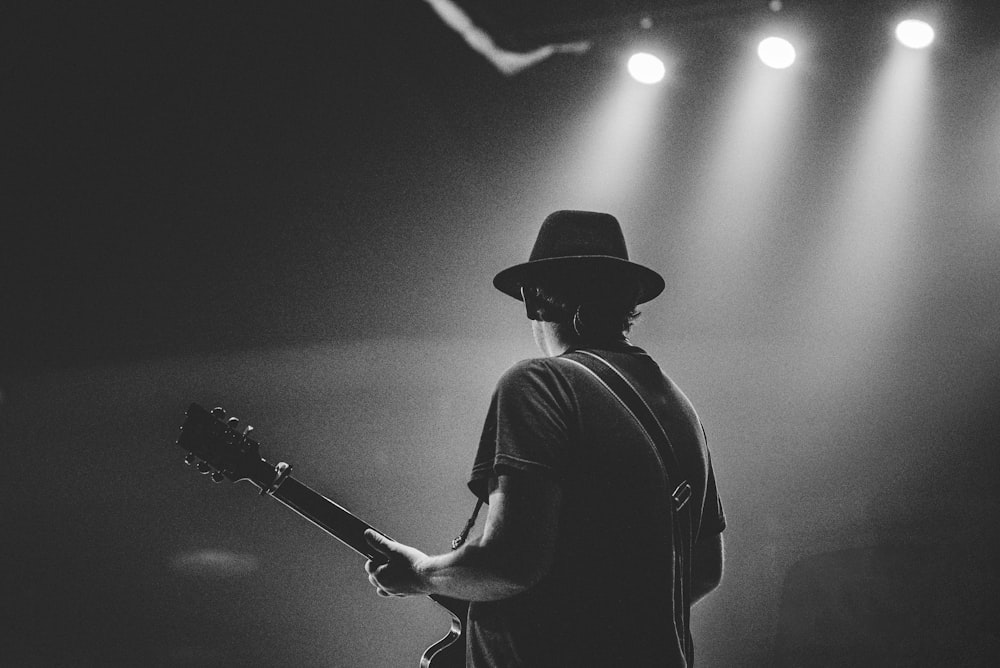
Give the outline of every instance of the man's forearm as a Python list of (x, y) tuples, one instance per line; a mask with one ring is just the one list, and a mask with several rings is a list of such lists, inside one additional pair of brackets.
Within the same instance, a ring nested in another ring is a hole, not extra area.
[(533, 584), (532, 579), (518, 568), (519, 560), (513, 555), (504, 554), (493, 545), (482, 545), (477, 541), (472, 541), (456, 551), (428, 557), (415, 565), (427, 594), (435, 594), (470, 601), (483, 601), (504, 599), (524, 591)]
[(365, 566), (370, 581), (382, 596), (397, 595), (434, 594), (471, 601), (499, 600), (513, 596), (535, 585), (551, 568), (554, 557), (561, 492), (555, 483), (539, 476), (501, 476), (490, 494), (489, 510), (481, 536), (453, 552), (430, 556), (412, 547), (392, 541), (369, 529), (364, 537), (374, 549), (388, 559), (378, 566), (370, 560)]

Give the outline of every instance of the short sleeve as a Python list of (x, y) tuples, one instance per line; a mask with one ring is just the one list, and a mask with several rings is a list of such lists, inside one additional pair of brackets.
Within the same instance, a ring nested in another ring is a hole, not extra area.
[(571, 413), (571, 399), (566, 384), (544, 360), (528, 360), (513, 367), (502, 376), (493, 395), (480, 441), (469, 487), (480, 499), (486, 496), (488, 479), (504, 473), (519, 471), (531, 471), (559, 481), (569, 465), (569, 432), (568, 417)]

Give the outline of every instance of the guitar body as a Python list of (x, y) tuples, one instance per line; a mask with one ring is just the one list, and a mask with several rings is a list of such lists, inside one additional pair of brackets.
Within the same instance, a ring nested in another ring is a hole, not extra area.
[(463, 634), (463, 620), (466, 619), (467, 604), (463, 602), (431, 595), (432, 600), (449, 612), (452, 619), (452, 624), (448, 634), (425, 650), (420, 660), (420, 668), (465, 668), (466, 664), (464, 642), (460, 642)]
[[(346, 509), (291, 477), (289, 465), (282, 463), (273, 465), (260, 458), (259, 444), (248, 436), (250, 427), (237, 432), (238, 421), (235, 417), (225, 420), (225, 410), (218, 408), (209, 411), (196, 404), (190, 404), (177, 444), (189, 453), (185, 461), (192, 466), (197, 462), (198, 471), (210, 475), (216, 483), (226, 479), (233, 481), (247, 480), (260, 488), (262, 494), (271, 496), (366, 558), (378, 561), (385, 558), (370, 547), (364, 537), (364, 532), (372, 527)], [(447, 635), (426, 649), (420, 659), (420, 668), (465, 668), (465, 644), (461, 642), (468, 604), (464, 602), (443, 597), (429, 596), (450, 615), (451, 625)]]
[[(465, 645), (459, 642), (454, 630), (449, 635), (431, 646), (425, 651), (420, 660), (420, 668), (466, 668)], [(456, 632), (461, 635), (461, 628)]]

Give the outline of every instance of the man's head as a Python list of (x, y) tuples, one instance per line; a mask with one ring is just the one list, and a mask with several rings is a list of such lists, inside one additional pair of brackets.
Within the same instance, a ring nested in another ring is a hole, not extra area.
[(580, 284), (587, 282), (583, 276), (579, 281), (542, 278), (521, 288), (528, 318), (535, 321), (553, 323), (559, 340), (568, 344), (576, 344), (586, 341), (608, 341), (624, 339), (639, 314), (637, 309), (639, 291), (635, 281), (609, 281), (589, 289), (579, 289)]
[(624, 338), (636, 316), (636, 306), (657, 297), (664, 288), (663, 278), (653, 270), (629, 261), (624, 238), (618, 221), (610, 214), (584, 211), (558, 211), (545, 218), (528, 261), (500, 272), (494, 279), (494, 286), (506, 294), (525, 302), (528, 317), (537, 321), (554, 323), (561, 340), (573, 344), (585, 341), (604, 341)]

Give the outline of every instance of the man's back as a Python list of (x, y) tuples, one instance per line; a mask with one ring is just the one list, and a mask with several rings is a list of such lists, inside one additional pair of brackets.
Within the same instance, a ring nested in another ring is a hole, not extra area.
[[(549, 574), (529, 591), (501, 601), (473, 603), (470, 610), (469, 649), (474, 666), (567, 666), (572, 665), (685, 666), (692, 654), (688, 625), (690, 565), (674, 554), (691, 555), (691, 545), (675, 551), (671, 490), (660, 460), (671, 455), (656, 450), (632, 416), (588, 371), (565, 359), (554, 357), (526, 361), (514, 366), (499, 382), (490, 409), (469, 487), (484, 497), (488, 479), (504, 474), (548, 477), (561, 487), (562, 499), (555, 558)], [(643, 351), (622, 343), (606, 347), (599, 353), (614, 364), (641, 393), (665, 429), (694, 495), (683, 512), (691, 512), (690, 540), (723, 530), (724, 522), (700, 424), (688, 400)]]

